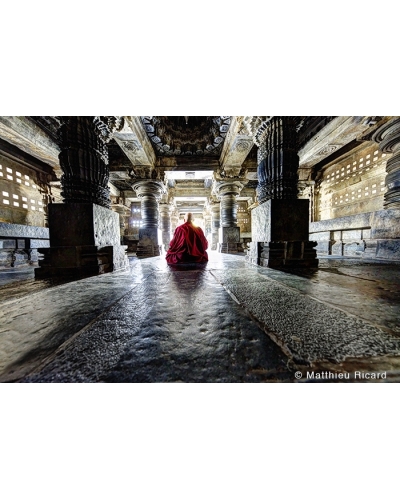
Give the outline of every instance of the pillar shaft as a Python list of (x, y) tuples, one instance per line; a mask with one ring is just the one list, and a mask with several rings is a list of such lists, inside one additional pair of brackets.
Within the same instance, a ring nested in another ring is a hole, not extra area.
[(171, 215), (171, 233), (173, 234), (176, 228), (179, 224), (179, 216), (177, 212), (175, 210)]
[(205, 213), (203, 216), (204, 220), (205, 236), (208, 237), (211, 233), (211, 214), (209, 213)]
[(164, 246), (165, 250), (168, 250), (171, 239), (171, 205), (163, 203), (165, 204), (160, 204), (160, 227), (162, 234), (162, 242)]
[(258, 181), (257, 194), (259, 202), (262, 203), (270, 199), (297, 199), (297, 190), (299, 159), (297, 154), (296, 133), (296, 123), (293, 117), (282, 117), (276, 116), (261, 125), (255, 136), (255, 141), (258, 147)]
[(238, 207), (236, 199), (244, 185), (243, 183), (238, 180), (234, 181), (227, 181), (217, 182), (215, 190), (220, 200), (220, 222), (221, 226), (219, 230), (219, 242), (218, 247), (219, 251), (230, 252), (237, 252), (237, 245), (240, 241), (240, 229), (237, 225), (237, 209)]
[(234, 181), (230, 182), (229, 181), (225, 182), (219, 182), (216, 187), (216, 191), (218, 196), (220, 200), (220, 221), (221, 227), (237, 227), (237, 211), (238, 207), (236, 199), (240, 192), (243, 187), (242, 183), (238, 181)]
[(141, 211), (142, 223), (139, 232), (139, 240), (137, 254), (138, 257), (148, 257), (160, 255), (160, 243), (158, 239), (159, 213), (159, 201), (164, 190), (163, 184), (159, 181), (147, 180), (137, 181), (132, 187), (141, 201)]
[(221, 199), (221, 227), (237, 227), (237, 206), (236, 195), (228, 193), (224, 195)]
[(214, 203), (211, 207), (211, 250), (216, 250), (218, 245), (219, 240), (220, 218), (220, 203)]
[(389, 153), (393, 156), (386, 162), (386, 171), (387, 173), (385, 181), (387, 190), (384, 196), (384, 209), (400, 209), (400, 118), (396, 118), (391, 120), (378, 129), (372, 136), (373, 140), (379, 144), (379, 149), (385, 153)]
[(108, 152), (106, 142), (99, 129), (99, 117), (73, 116), (64, 118), (60, 131), (61, 141), (61, 151), (59, 155), (60, 165), (63, 172), (61, 179), (62, 189), (61, 194), (65, 203), (94, 203), (106, 208), (110, 208), (110, 195), (108, 185), (109, 178), (108, 159)]

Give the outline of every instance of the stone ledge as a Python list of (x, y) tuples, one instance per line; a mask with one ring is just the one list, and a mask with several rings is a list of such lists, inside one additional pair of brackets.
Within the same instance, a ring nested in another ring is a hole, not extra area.
[(49, 239), (49, 228), (43, 227), (22, 225), (20, 224), (15, 224), (0, 222), (0, 237), (24, 238), (45, 239)]

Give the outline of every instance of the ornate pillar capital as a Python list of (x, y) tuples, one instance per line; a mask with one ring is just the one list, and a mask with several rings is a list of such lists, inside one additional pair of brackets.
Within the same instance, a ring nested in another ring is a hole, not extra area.
[(93, 120), (95, 131), (100, 140), (107, 144), (113, 137), (114, 133), (120, 131), (124, 126), (124, 121), (123, 117), (117, 116), (94, 116)]
[(149, 180), (140, 180), (133, 183), (132, 187), (135, 191), (138, 197), (141, 198), (145, 196), (154, 196), (158, 201), (165, 192), (165, 185), (161, 181)]
[(229, 195), (238, 196), (243, 188), (245, 184), (244, 182), (237, 180), (228, 180), (224, 181), (215, 181), (213, 189), (218, 198), (224, 197), (222, 196)]

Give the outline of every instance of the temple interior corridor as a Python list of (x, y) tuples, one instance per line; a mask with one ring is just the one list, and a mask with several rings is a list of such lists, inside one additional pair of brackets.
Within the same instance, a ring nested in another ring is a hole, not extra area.
[(314, 271), (286, 272), (251, 265), (240, 255), (229, 255), (210, 250), (210, 261), (205, 265), (167, 266), (164, 255), (141, 260), (131, 256), (128, 269), (78, 280), (35, 280), (32, 269), (1, 270), (0, 275), (1, 325), (0, 364), (0, 382), (317, 382), (307, 378), (307, 372), (349, 373), (346, 382), (372, 382), (354, 377), (356, 372), (386, 372), (385, 382), (400, 381), (400, 267), (394, 263), (344, 258), (321, 259), (319, 269)]
[[(398, 71), (392, 69), (399, 57), (398, 21), (393, 2), (198, 2), (92, 2), (3, 2), (1, 12), (2, 64), (0, 130), (0, 307), (1, 495), (4, 500), (389, 500), (398, 495), (398, 466), (394, 456), (400, 443), (398, 397), (400, 378), (400, 108)], [(208, 263), (168, 265), (165, 258), (175, 234), (190, 212), (207, 239)]]

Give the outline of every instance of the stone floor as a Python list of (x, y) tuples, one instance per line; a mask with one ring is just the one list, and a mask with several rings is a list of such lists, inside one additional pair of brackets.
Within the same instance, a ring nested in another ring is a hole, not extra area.
[(0, 382), (307, 382), (400, 382), (400, 265), (386, 262), (367, 262), (354, 259), (321, 259), (319, 271), (312, 272), (302, 271), (287, 273), (248, 264), (243, 256), (210, 252), (208, 265), (168, 266), (163, 257), (144, 259), (130, 258), (130, 269), (75, 281), (61, 280), (34, 280), (33, 268), (0, 270)]

